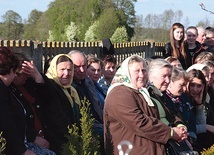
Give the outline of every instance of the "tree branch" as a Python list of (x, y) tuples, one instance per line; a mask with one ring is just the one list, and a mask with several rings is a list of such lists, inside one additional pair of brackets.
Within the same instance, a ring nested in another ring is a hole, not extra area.
[(214, 12), (211, 11), (206, 9), (204, 4), (202, 3), (198, 5), (202, 6), (201, 7), (201, 9), (212, 14), (214, 14)]

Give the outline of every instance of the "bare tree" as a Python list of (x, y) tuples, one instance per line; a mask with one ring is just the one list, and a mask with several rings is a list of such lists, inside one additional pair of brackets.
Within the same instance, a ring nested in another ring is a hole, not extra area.
[(202, 6), (201, 7), (201, 9), (212, 14), (214, 14), (214, 12), (211, 11), (206, 9), (205, 5), (202, 3), (198, 5)]

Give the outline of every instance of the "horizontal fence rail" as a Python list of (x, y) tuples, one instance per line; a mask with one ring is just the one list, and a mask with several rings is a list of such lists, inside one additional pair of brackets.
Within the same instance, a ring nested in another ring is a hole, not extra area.
[[(66, 54), (70, 52), (72, 50), (78, 50), (85, 53), (86, 54), (92, 54), (101, 59), (103, 55), (105, 55), (101, 42), (43, 42), (27, 40), (0, 40), (0, 47), (4, 47), (3, 46), (11, 48), (14, 52), (22, 53), (26, 55), (29, 59), (33, 60), (36, 66), (40, 72), (44, 72), (43, 71), (44, 62), (49, 58), (61, 53)], [(117, 60), (118, 63), (122, 62), (124, 59), (134, 54), (140, 55), (144, 58), (150, 58), (154, 56), (158, 56), (158, 57), (163, 55), (164, 47), (165, 43), (149, 42), (129, 42), (125, 43), (119, 43), (113, 44), (114, 50), (114, 56)]]

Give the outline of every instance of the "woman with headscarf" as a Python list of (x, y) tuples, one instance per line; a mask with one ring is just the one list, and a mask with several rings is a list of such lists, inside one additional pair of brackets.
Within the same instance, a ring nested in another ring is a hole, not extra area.
[[(106, 98), (106, 102), (104, 106), (104, 133), (105, 153), (111, 155), (113, 154), (118, 155), (120, 151), (116, 149), (120, 142), (126, 140), (130, 142), (133, 147), (129, 155), (144, 154), (148, 154), (153, 155), (160, 154), (165, 154), (164, 144), (166, 144), (169, 139), (179, 140), (183, 140), (187, 137), (186, 132), (183, 128), (175, 127), (171, 127), (160, 121), (160, 119), (158, 111), (158, 107), (151, 101), (150, 96), (145, 86), (147, 82), (147, 69), (146, 62), (140, 56), (134, 55), (124, 60), (121, 66), (116, 73), (113, 79)], [(179, 125), (180, 123), (178, 120), (177, 122)]]
[[(45, 85), (44, 89), (39, 92), (43, 95), (43, 102), (45, 102), (44, 107), (44, 116), (47, 128), (47, 138), (50, 143), (50, 149), (54, 151), (57, 155), (61, 155), (62, 146), (67, 142), (67, 138), (65, 136), (68, 132), (68, 126), (75, 124), (79, 127), (79, 110), (80, 100), (78, 95), (75, 89), (71, 85), (73, 80), (74, 70), (74, 66), (72, 61), (68, 55), (64, 54), (59, 54), (54, 57), (51, 62), (47, 72), (46, 76), (43, 76), (44, 81)], [(29, 72), (28, 74), (34, 74), (30, 72), (31, 68), (34, 68), (25, 62), (24, 66), (25, 70)]]

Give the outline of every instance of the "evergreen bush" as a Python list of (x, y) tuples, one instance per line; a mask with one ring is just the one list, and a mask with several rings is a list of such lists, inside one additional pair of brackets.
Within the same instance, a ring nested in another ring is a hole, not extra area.
[(0, 134), (0, 155), (4, 155), (4, 151), (6, 148), (6, 139), (2, 137), (2, 131)]
[(214, 146), (213, 144), (210, 148), (201, 152), (201, 155), (214, 155)]
[(84, 100), (81, 100), (82, 106), (81, 104), (80, 111), (80, 116), (81, 114), (80, 123), (80, 129), (75, 123), (72, 127), (68, 127), (69, 131), (67, 135), (66, 136), (68, 140), (68, 144), (67, 142), (63, 147), (63, 151), (62, 154), (65, 155), (98, 155), (99, 153), (99, 137), (95, 137), (92, 133), (92, 128), (94, 123), (94, 119), (91, 115), (89, 105), (90, 107), (90, 103), (85, 97)]

